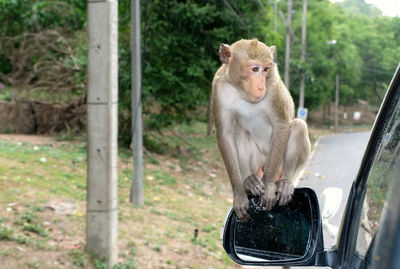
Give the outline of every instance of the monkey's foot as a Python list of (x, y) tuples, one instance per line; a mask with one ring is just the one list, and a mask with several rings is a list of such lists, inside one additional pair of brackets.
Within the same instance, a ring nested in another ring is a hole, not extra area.
[(243, 183), (246, 194), (251, 194), (255, 196), (259, 196), (263, 195), (264, 191), (264, 185), (262, 181), (255, 175), (251, 175), (245, 179)]
[(294, 185), (287, 179), (280, 179), (280, 180), (276, 182), (277, 188), (277, 198), (279, 201), (279, 206), (283, 206), (288, 204), (291, 201), (293, 193), (294, 193)]
[(234, 199), (233, 208), (237, 216), (240, 220), (245, 222), (249, 220), (250, 218), (250, 216), (247, 211), (249, 210), (249, 200), (247, 199), (247, 195), (244, 194), (236, 197), (235, 195)]
[(270, 211), (275, 205), (277, 201), (276, 189), (276, 185), (273, 183), (268, 183), (264, 191), (264, 193), (261, 199), (261, 206), (264, 208), (268, 211)]

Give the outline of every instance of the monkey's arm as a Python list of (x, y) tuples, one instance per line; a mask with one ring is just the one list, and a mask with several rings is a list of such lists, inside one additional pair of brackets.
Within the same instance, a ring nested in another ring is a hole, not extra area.
[[(276, 196), (277, 186), (274, 181), (275, 178), (279, 172), (279, 169), (283, 161), (285, 151), (288, 143), (290, 131), (290, 124), (280, 124), (274, 127), (273, 136), (270, 151), (266, 163), (264, 167), (264, 175), (262, 180), (265, 186), (264, 194), (262, 198), (262, 204), (267, 210), (271, 210), (274, 205), (279, 197)], [(278, 185), (278, 187), (282, 187)]]
[(239, 165), (236, 148), (233, 140), (232, 131), (228, 128), (220, 126), (216, 128), (216, 132), (218, 144), (219, 149), (225, 165), (230, 181), (232, 188), (234, 201), (233, 206), (236, 213), (240, 220), (248, 220), (249, 218), (247, 211), (249, 207), (248, 199), (242, 182), (239, 167)]
[(233, 119), (232, 112), (226, 111), (222, 104), (218, 103), (218, 97), (214, 96), (213, 112), (216, 129), (216, 134), (218, 146), (226, 168), (232, 188), (234, 201), (233, 206), (236, 213), (240, 220), (248, 220), (250, 217), (247, 212), (249, 208), (249, 203), (243, 184), (241, 177), (237, 152), (234, 141), (233, 134)]

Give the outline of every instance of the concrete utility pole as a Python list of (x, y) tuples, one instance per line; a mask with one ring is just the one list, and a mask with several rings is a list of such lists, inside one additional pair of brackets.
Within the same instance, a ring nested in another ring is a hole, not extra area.
[[(305, 60), (306, 48), (306, 34), (307, 28), (306, 24), (307, 18), (306, 20), (307, 14), (307, 0), (303, 0), (303, 6), (302, 25), (302, 33), (301, 42), (302, 48), (301, 53), (301, 57), (300, 59), (303, 64)], [(304, 98), (305, 78), (305, 72), (303, 69), (302, 71), (300, 83), (299, 100), (299, 106), (300, 108), (304, 108)]]
[(87, 180), (87, 203), (86, 226), (86, 251), (106, 260), (108, 268), (112, 268), (118, 261), (117, 229), (118, 225), (118, 214), (117, 181), (118, 177), (117, 164), (118, 96), (118, 0), (88, 0), (88, 99), (87, 103), (88, 115)]
[(130, 202), (134, 204), (134, 205), (143, 206), (144, 202), (143, 193), (143, 162), (142, 139), (142, 114), (141, 91), (142, 82), (141, 63), (141, 16), (140, 0), (131, 0), (131, 53), (132, 57), (131, 61), (132, 81), (131, 97), (132, 101), (132, 130), (133, 134), (132, 139), (133, 147), (134, 173), (131, 185), (130, 198)]
[(340, 78), (338, 74), (336, 76), (336, 82), (335, 99), (335, 131), (338, 131), (338, 127), (339, 109), (339, 84)]
[(286, 24), (287, 28), (286, 39), (285, 58), (285, 64), (284, 79), (284, 83), (285, 85), (289, 90), (290, 86), (290, 67), (291, 39), (291, 28), (292, 12), (292, 8), (293, 0), (288, 0), (287, 5), (287, 19)]

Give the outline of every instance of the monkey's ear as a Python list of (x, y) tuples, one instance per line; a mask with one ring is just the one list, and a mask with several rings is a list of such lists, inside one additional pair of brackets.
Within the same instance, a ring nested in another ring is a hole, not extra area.
[(270, 47), (273, 57), (275, 56), (276, 46), (272, 46)]
[(220, 61), (225, 64), (230, 64), (232, 61), (233, 56), (232, 53), (232, 49), (229, 45), (225, 44), (221, 44), (220, 47), (219, 53)]

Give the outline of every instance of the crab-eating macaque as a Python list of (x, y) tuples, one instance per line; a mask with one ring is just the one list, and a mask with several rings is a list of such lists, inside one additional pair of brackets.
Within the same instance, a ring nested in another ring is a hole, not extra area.
[(294, 191), (294, 183), (307, 162), (310, 152), (310, 143), (306, 124), (303, 120), (294, 118), (294, 105), (291, 95), (280, 78), (277, 67), (273, 60), (275, 46), (269, 47), (255, 39), (238, 41), (231, 45), (221, 44), (219, 54), (222, 65), (215, 74), (212, 85), (212, 108), (218, 145), (230, 180), (233, 192), (233, 207), (239, 219), (246, 221), (250, 218), (248, 214), (249, 204), (247, 194), (252, 194), (261, 197), (261, 205), (267, 210), (271, 210), (278, 200), (280, 206), (288, 204)]

